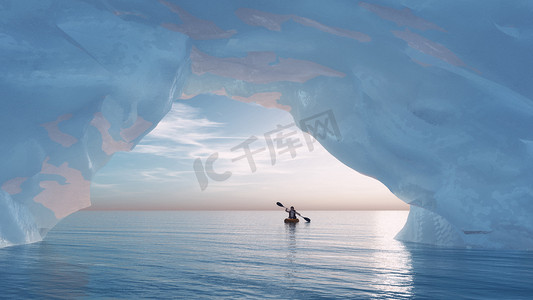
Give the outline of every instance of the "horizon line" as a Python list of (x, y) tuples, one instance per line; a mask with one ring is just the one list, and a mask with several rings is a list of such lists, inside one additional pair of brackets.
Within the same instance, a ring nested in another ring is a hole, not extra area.
[[(182, 208), (184, 209), (176, 208), (155, 208), (151, 209), (141, 208), (136, 209), (134, 208), (84, 208), (79, 211), (282, 211), (278, 209), (215, 209), (217, 208), (211, 209), (198, 209)], [(379, 209), (374, 209), (305, 209), (305, 211), (409, 211), (409, 208), (405, 209), (396, 209), (392, 208), (388, 209)]]

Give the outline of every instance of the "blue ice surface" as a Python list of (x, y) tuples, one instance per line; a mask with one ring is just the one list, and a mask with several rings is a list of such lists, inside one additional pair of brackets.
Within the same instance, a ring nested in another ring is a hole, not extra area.
[(476, 248), (533, 249), (533, 191), (530, 184), (533, 177), (533, 86), (531, 82), (533, 67), (532, 1), (423, 1), (259, 1), (187, 1), (95, 0), (23, 1), (9, 0), (0, 2), (0, 102), (0, 135), (3, 141), (0, 150), (0, 208), (6, 216), (0, 219), (0, 247), (39, 241), (62, 218), (89, 205), (89, 180), (118, 151), (128, 151), (164, 117), (173, 101), (185, 95), (224, 92), (227, 97), (241, 99), (275, 92), (282, 96), (269, 103), (288, 107), (295, 120), (331, 110), (341, 133), (320, 142), (333, 155), (351, 168), (381, 181), (398, 197), (414, 208), (398, 239), (435, 245)]
[(0, 288), (3, 298), (134, 298), (233, 299), (237, 298), (270, 299), (528, 299), (533, 291), (533, 254), (525, 251), (505, 251), (440, 248), (399, 242), (392, 238), (406, 220), (407, 211), (328, 212), (310, 211), (304, 213), (313, 221), (290, 226), (283, 223), (286, 213), (281, 211), (232, 211), (103, 212), (83, 211), (75, 214), (59, 223), (43, 242), (0, 249)]

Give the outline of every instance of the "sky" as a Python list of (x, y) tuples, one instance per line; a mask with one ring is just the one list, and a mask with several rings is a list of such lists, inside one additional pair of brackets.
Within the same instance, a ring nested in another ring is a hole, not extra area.
[[(358, 173), (343, 164), (327, 152), (317, 141), (313, 141), (295, 126), (291, 115), (287, 111), (238, 102), (222, 96), (210, 95), (201, 95), (188, 100), (175, 101), (168, 115), (130, 152), (116, 153), (108, 164), (93, 178), (91, 192), (92, 210), (128, 209), (139, 210), (177, 209), (182, 210), (277, 210), (276, 201), (303, 210), (389, 210), (408, 209), (407, 205), (395, 197), (382, 183)], [(275, 137), (281, 133), (286, 142), (289, 138), (293, 143), (277, 144)], [(206, 172), (210, 165), (216, 174)], [(249, 160), (245, 150), (246, 145), (250, 150)]]

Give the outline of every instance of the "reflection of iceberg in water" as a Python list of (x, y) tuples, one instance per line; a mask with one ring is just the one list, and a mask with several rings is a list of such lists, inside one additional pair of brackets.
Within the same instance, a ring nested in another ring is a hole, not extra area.
[(59, 243), (56, 240), (54, 244), (45, 242), (27, 246), (22, 246), (12, 247), (2, 250), (0, 258), (0, 264), (2, 267), (2, 273), (11, 275), (2, 277), (1, 298), (5, 299), (50, 298), (56, 298), (75, 299), (88, 297), (88, 292), (87, 288), (91, 279), (89, 274), (94, 272), (94, 266), (90, 268), (87, 264), (80, 263), (77, 253), (68, 251), (68, 243), (58, 247)]
[(530, 299), (533, 292), (531, 284), (533, 255), (528, 251), (498, 251), (471, 249), (446, 249), (410, 243), (405, 248), (411, 258), (411, 271), (412, 276), (411, 291), (417, 298), (428, 299)]
[[(61, 253), (56, 253), (59, 249), (45, 242), (38, 245), (38, 253), (36, 253), (37, 261), (34, 269), (29, 272), (32, 283), (41, 287), (42, 294), (40, 297), (45, 298), (49, 296), (51, 286), (61, 290), (61, 296), (70, 299), (87, 297), (87, 292), (86, 288), (90, 281), (91, 268), (87, 265), (70, 261), (70, 258)], [(53, 257), (56, 259), (50, 260), (48, 257)]]
[(526, 251), (503, 251), (446, 249), (415, 244), (404, 244), (391, 238), (407, 217), (407, 212), (310, 212), (308, 216), (313, 218), (313, 224), (288, 228), (281, 222), (279, 211), (265, 212), (183, 212), (109, 212), (82, 212), (64, 221), (52, 232), (44, 243), (7, 248), (0, 251), (0, 267), (2, 278), (0, 284), (1, 298), (12, 299), (41, 298), (124, 298), (169, 298), (192, 299), (202, 298), (347, 299), (530, 299), (533, 292), (531, 284), (533, 265), (533, 253)]

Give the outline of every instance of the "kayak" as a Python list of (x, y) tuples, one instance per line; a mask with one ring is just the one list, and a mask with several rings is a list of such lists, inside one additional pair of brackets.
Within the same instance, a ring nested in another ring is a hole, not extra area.
[(298, 223), (299, 221), (299, 219), (295, 218), (297, 219), (293, 219), (287, 218), (283, 221), (286, 223)]

